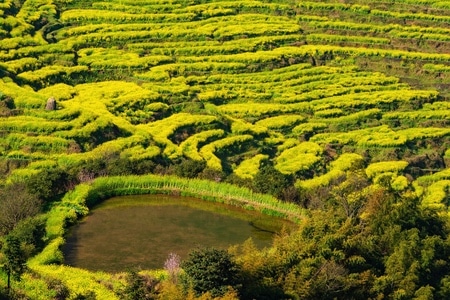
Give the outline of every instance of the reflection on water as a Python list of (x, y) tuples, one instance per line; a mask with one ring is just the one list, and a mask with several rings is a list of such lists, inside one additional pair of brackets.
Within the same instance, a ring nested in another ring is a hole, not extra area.
[(192, 248), (210, 246), (226, 248), (234, 244), (241, 243), (251, 237), (258, 247), (269, 246), (273, 236), (273, 232), (279, 230), (283, 223), (281, 220), (231, 206), (182, 197), (171, 197), (156, 195), (117, 197), (106, 201), (91, 211), (90, 215), (73, 228), (67, 238), (66, 244), (63, 249), (66, 264), (87, 269), (114, 272), (124, 271), (130, 268), (155, 269), (162, 268), (169, 253), (173, 252), (185, 259)]

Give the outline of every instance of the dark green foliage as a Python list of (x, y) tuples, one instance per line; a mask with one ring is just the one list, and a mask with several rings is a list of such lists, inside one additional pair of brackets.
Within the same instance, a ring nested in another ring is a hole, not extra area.
[(198, 176), (198, 174), (204, 170), (206, 166), (206, 162), (205, 161), (201, 161), (187, 160), (187, 159), (180, 162), (180, 163), (175, 166), (175, 173), (177, 176), (190, 178), (194, 178)]
[(58, 168), (43, 170), (40, 173), (33, 176), (27, 181), (27, 188), (30, 194), (32, 194), (43, 200), (49, 200), (56, 195), (65, 192), (70, 177), (67, 173), (62, 170)]
[(423, 294), (426, 288), (431, 291), (435, 299), (447, 299), (450, 295), (449, 291), (441, 288), (446, 279), (446, 274), (450, 273), (450, 266), (448, 262), (450, 251), (450, 245), (447, 237), (448, 231), (443, 220), (438, 217), (434, 212), (424, 209), (419, 209), (420, 200), (413, 193), (400, 195), (392, 192), (382, 191), (380, 193), (372, 196), (368, 203), (370, 218), (369, 216), (368, 231), (375, 236), (377, 242), (373, 245), (372, 256), (375, 256), (374, 262), (378, 259), (377, 265), (381, 265), (385, 276), (376, 278), (373, 288), (380, 294), (391, 295), (400, 293), (409, 299), (421, 290)]
[(1, 248), (4, 260), (3, 264), (3, 268), (6, 272), (8, 277), (7, 281), (8, 281), (7, 285), (8, 291), (10, 288), (10, 279), (11, 277), (17, 280), (20, 280), (20, 276), (25, 272), (26, 268), (26, 259), (23, 251), (21, 248), (20, 240), (16, 237), (11, 235), (5, 237), (5, 241)]
[(231, 287), (238, 290), (240, 281), (239, 277), (240, 271), (232, 256), (227, 251), (210, 248), (203, 249), (195, 250), (189, 254), (189, 258), (181, 263), (181, 267), (185, 272), (184, 283), (187, 288), (192, 288), (197, 295), (204, 293), (209, 292), (215, 297), (223, 295), (228, 291), (230, 286)]
[(0, 236), (8, 233), (22, 220), (35, 215), (41, 210), (41, 201), (34, 195), (28, 192), (23, 184), (12, 184), (0, 189)]
[(67, 172), (70, 173), (69, 182), (73, 181), (72, 177), (77, 177), (77, 181), (88, 181), (100, 176), (118, 176), (134, 174), (139, 175), (155, 172), (157, 165), (156, 163), (150, 160), (136, 161), (125, 157), (121, 157), (119, 152), (113, 152), (104, 155), (101, 159), (92, 159), (88, 160), (81, 165)]
[(127, 284), (120, 297), (125, 300), (138, 300), (153, 299), (157, 299), (157, 292), (159, 281), (152, 277), (151, 276), (138, 274), (137, 272), (132, 270), (127, 273), (127, 279), (126, 277)]
[(10, 299), (8, 294), (8, 290), (2, 287), (0, 287), (0, 300), (8, 300)]
[[(412, 193), (406, 192), (399, 194), (387, 188), (378, 188), (365, 195), (360, 191), (366, 184), (353, 177), (348, 184), (340, 184), (340, 188), (329, 194), (330, 202), (319, 210), (310, 211), (310, 217), (305, 217), (300, 224), (298, 231), (277, 238), (270, 253), (260, 256), (256, 255), (254, 250), (244, 252), (242, 264), (250, 287), (242, 292), (250, 299), (259, 298), (255, 293), (263, 288), (272, 287), (272, 292), (281, 289), (291, 299), (412, 299), (420, 296), (424, 299), (448, 299), (450, 295), (448, 275), (450, 271), (449, 259), (450, 251), (450, 244), (447, 238), (448, 230), (444, 221), (434, 213), (419, 207), (420, 199)], [(357, 208), (349, 210), (348, 204), (360, 203)]]
[(250, 179), (244, 179), (238, 176), (234, 173), (230, 173), (232, 174), (228, 175), (225, 181), (228, 183), (242, 187), (245, 187), (251, 189), (253, 188), (253, 181)]
[(202, 171), (202, 172), (198, 174), (198, 178), (203, 179), (211, 180), (212, 181), (221, 182), (226, 176), (226, 174), (222, 171), (217, 170), (207, 167)]
[(267, 164), (260, 168), (259, 172), (255, 175), (253, 183), (253, 189), (257, 192), (261, 193), (270, 194), (278, 198), (284, 200), (286, 196), (295, 202), (296, 196), (291, 195), (293, 194), (288, 190), (292, 185), (293, 178), (280, 172), (271, 165)]
[(26, 258), (27, 258), (35, 254), (43, 248), (45, 244), (44, 239), (46, 232), (45, 225), (46, 227), (46, 219), (42, 217), (34, 217), (25, 219), (19, 222), (15, 227), (9, 234), (9, 235), (14, 237), (20, 241), (22, 251)]
[(117, 176), (135, 174), (139, 175), (151, 173), (155, 167), (155, 163), (149, 160), (143, 161), (133, 161), (126, 158), (117, 158), (117, 159), (110, 161), (106, 167), (106, 171), (108, 175), (113, 176)]
[(4, 242), (0, 247), (2, 254), (2, 260), (3, 268), (7, 274), (7, 289), (10, 290), (10, 281), (11, 277), (19, 281), (21, 274), (25, 272), (26, 268), (25, 264), (27, 259), (42, 249), (44, 245), (43, 237), (45, 236), (45, 219), (37, 217), (33, 218), (28, 218), (19, 222), (9, 234), (5, 237)]

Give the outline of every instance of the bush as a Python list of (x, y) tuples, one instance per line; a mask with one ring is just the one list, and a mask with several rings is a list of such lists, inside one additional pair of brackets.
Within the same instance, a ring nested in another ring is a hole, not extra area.
[(192, 288), (197, 295), (209, 292), (214, 297), (224, 296), (229, 291), (230, 287), (238, 290), (240, 281), (239, 277), (240, 270), (230, 254), (224, 250), (220, 250), (212, 248), (204, 248), (206, 249), (195, 250), (190, 253), (188, 259), (182, 262), (181, 266), (185, 273), (183, 278), (183, 283), (186, 289)]
[(292, 185), (292, 177), (288, 175), (282, 173), (276, 169), (271, 165), (266, 165), (261, 168), (254, 178), (253, 185), (254, 190), (259, 193), (270, 194), (279, 199), (285, 200), (285, 197), (288, 196), (289, 198), (294, 197), (294, 198), (288, 200), (295, 202), (296, 196), (292, 196), (288, 188)]
[(45, 244), (44, 239), (46, 232), (45, 228), (46, 224), (46, 219), (41, 217), (37, 217), (29, 218), (25, 219), (18, 223), (14, 229), (8, 235), (13, 236), (19, 240), (21, 244), (21, 248), (26, 258), (30, 257), (35, 254), (39, 251), (42, 250)]
[(175, 174), (180, 177), (195, 178), (199, 175), (198, 174), (204, 170), (206, 166), (206, 161), (183, 160), (182, 162), (175, 166)]
[(127, 284), (120, 297), (127, 300), (134, 300), (157, 299), (157, 293), (159, 282), (158, 280), (148, 275), (142, 275), (134, 271), (129, 271), (126, 278)]
[(28, 180), (27, 185), (27, 189), (30, 194), (34, 195), (43, 200), (49, 200), (53, 197), (66, 191), (66, 187), (70, 176), (65, 172), (58, 168), (53, 169), (44, 170), (33, 176)]

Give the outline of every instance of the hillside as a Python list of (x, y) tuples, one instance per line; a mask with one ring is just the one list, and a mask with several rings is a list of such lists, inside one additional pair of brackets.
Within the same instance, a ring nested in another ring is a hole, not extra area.
[[(0, 5), (0, 183), (4, 186), (45, 178), (51, 182), (50, 190), (39, 195), (53, 201), (79, 184), (104, 176), (155, 174), (207, 179), (252, 188), (308, 209), (322, 207), (322, 194), (350, 177), (350, 173), (362, 174), (370, 185), (382, 185), (400, 194), (412, 190), (422, 201), (418, 206), (432, 209), (447, 217), (450, 183), (450, 2), (434, 0), (385, 0), (381, 1), (349, 0), (298, 1), (114, 0), (105, 1), (73, 0), (4, 0)], [(290, 181), (282, 190), (267, 189), (267, 180), (255, 187), (256, 179), (265, 167), (270, 167)], [(47, 100), (52, 97), (56, 100), (56, 110), (46, 110)]]

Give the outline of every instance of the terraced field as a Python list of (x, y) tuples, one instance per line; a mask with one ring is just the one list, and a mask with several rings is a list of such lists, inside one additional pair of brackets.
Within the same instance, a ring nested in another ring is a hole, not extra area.
[[(58, 167), (64, 170), (82, 169), (87, 162), (124, 159), (135, 167), (150, 161), (167, 166), (187, 159), (204, 162), (220, 181), (233, 174), (242, 179), (252, 179), (265, 161), (270, 161), (281, 173), (294, 176), (297, 188), (307, 192), (326, 186), (352, 170), (363, 170), (374, 184), (387, 179), (399, 192), (412, 181), (418, 193), (425, 195), (425, 204), (447, 214), (450, 184), (450, 5), (448, 1), (421, 0), (381, 1), (352, 0), (338, 1), (303, 1), (281, 0), (266, 1), (142, 0), (79, 1), (73, 0), (4, 0), (0, 5), (0, 150), (3, 183), (22, 181), (44, 170)], [(56, 110), (44, 110), (49, 97), (56, 98)], [(93, 177), (105, 174), (92, 172)]]
[[(212, 169), (250, 178), (256, 173), (262, 160), (273, 160), (279, 172), (296, 175), (298, 186), (312, 188), (326, 184), (359, 162), (364, 169), (381, 161), (405, 161), (404, 167), (393, 172), (399, 176), (405, 176), (423, 186), (446, 180), (444, 159), (448, 158), (449, 114), (450, 24), (450, 7), (443, 2), (433, 1), (335, 2), (251, 1), (55, 1), (34, 0), (19, 5), (11, 0), (2, 4), (0, 53), (2, 108), (0, 154), (4, 160), (22, 160), (25, 167), (12, 170), (4, 180), (22, 180), (41, 169), (57, 165), (65, 169), (110, 155), (118, 155), (136, 162), (159, 158), (175, 161), (184, 157), (205, 162)], [(57, 111), (45, 111), (44, 107), (49, 96), (57, 100)], [(432, 166), (423, 167), (423, 160), (430, 155), (437, 157)], [(370, 176), (375, 180), (380, 174), (393, 171), (386, 166)], [(445, 199), (438, 198), (432, 201), (439, 203)]]

